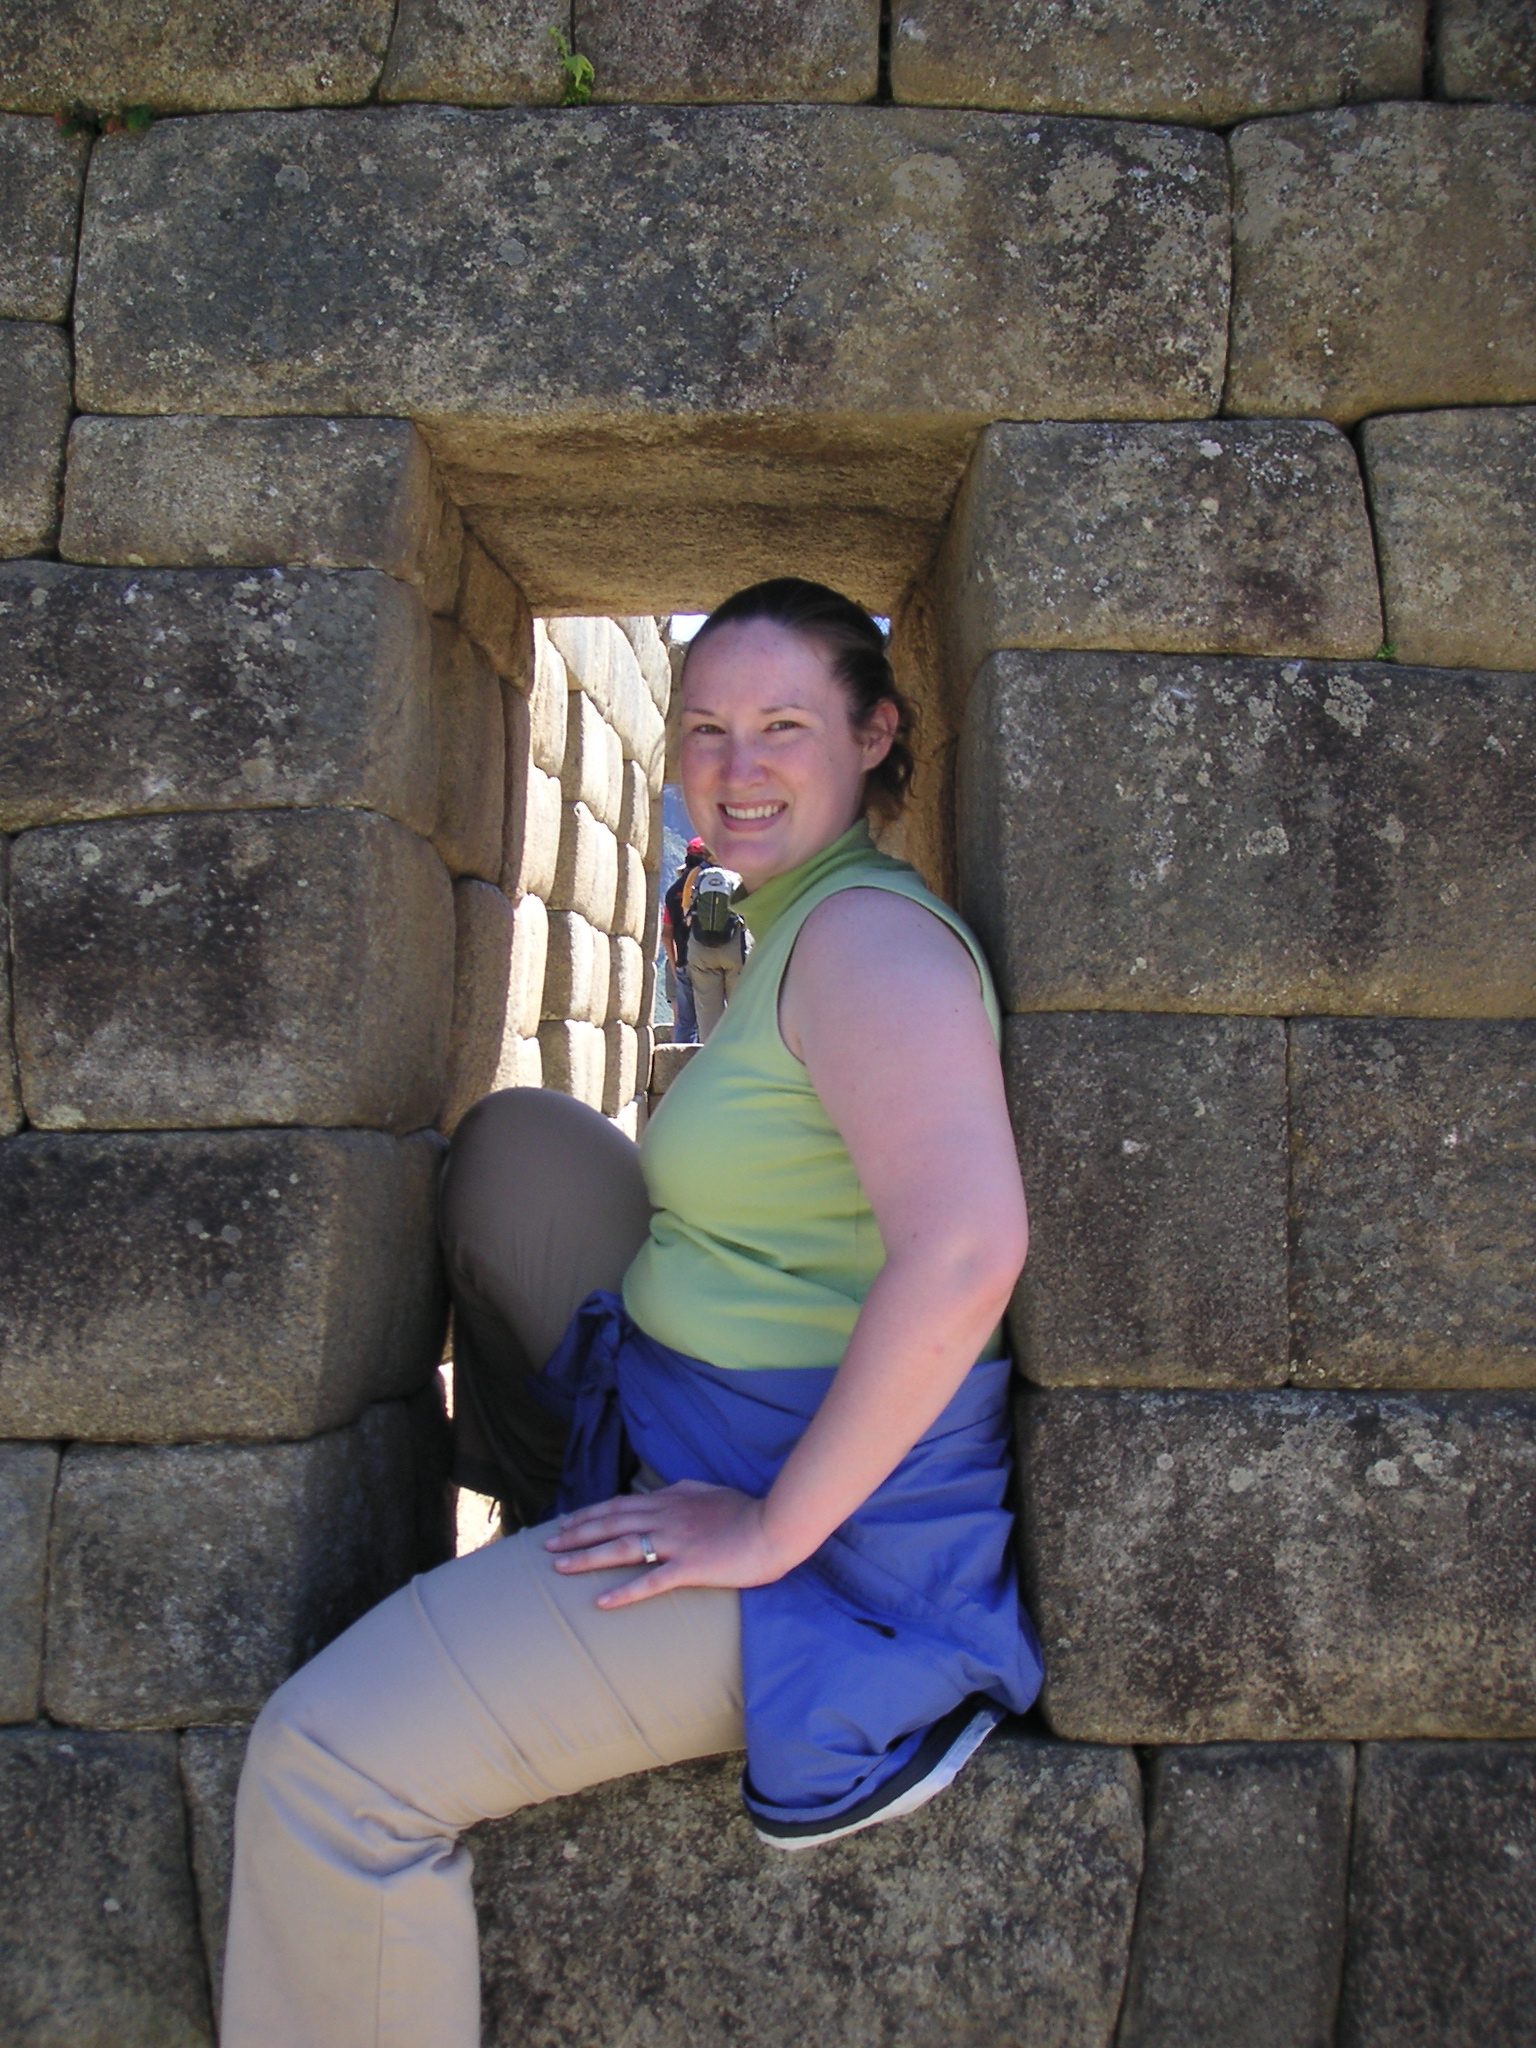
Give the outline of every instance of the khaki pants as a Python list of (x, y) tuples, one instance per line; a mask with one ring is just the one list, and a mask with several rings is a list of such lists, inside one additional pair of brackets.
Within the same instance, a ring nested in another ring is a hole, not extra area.
[(692, 987), (700, 1042), (706, 1041), (718, 1024), (735, 990), (746, 957), (746, 935), (743, 930), (724, 946), (711, 946), (701, 943), (695, 935), (690, 937), (688, 957), (688, 975)]
[[(538, 1530), (527, 1529), (417, 1579), (364, 1617), (275, 1693), (253, 1729), (239, 1794), (220, 2048), (479, 2048), (478, 1948), (467, 1855), (456, 1839), (470, 1824), (640, 1770), (742, 1746), (739, 1603), (735, 1592), (689, 1588), (613, 1614), (596, 1611), (595, 1596), (626, 1573), (558, 1576)], [(512, 1430), (531, 1360), (542, 1364), (576, 1305), (594, 1286), (614, 1287), (643, 1235), (647, 1211), (634, 1150), (594, 1112), (560, 1095), (521, 1089), (485, 1099), (458, 1127), (440, 1208), (457, 1313), (473, 1320), (477, 1396), (502, 1431)], [(497, 1364), (511, 1378), (505, 1402), (494, 1398)]]

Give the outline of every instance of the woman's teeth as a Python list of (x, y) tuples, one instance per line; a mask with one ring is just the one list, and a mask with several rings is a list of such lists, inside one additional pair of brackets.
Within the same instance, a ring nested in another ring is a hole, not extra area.
[(781, 803), (772, 803), (754, 806), (740, 806), (720, 805), (724, 815), (734, 820), (743, 821), (772, 817), (780, 813), (786, 807)]

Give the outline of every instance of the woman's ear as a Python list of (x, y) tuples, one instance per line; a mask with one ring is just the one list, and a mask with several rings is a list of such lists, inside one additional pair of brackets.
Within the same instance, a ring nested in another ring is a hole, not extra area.
[(896, 738), (901, 716), (896, 705), (891, 699), (881, 699), (872, 709), (868, 717), (858, 731), (866, 772), (876, 767), (886, 758)]

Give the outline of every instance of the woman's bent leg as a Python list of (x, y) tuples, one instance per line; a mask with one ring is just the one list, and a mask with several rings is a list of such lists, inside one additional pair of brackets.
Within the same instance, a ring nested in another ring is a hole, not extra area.
[(423, 1576), (373, 1610), (273, 1695), (254, 1729), (238, 1796), (234, 1879), (224, 1985), (221, 2048), (478, 2048), (478, 1951), (468, 1855), (456, 1840), (465, 1827), (617, 1776), (742, 1746), (739, 1605), (735, 1592), (692, 1588), (610, 1613), (595, 1608), (597, 1594), (629, 1573), (556, 1574), (539, 1530), (527, 1530)]
[(559, 1478), (565, 1431), (529, 1389), (532, 1377), (550, 1356), (579, 1303), (594, 1290), (615, 1290), (648, 1231), (650, 1208), (636, 1147), (596, 1111), (555, 1091), (517, 1088), (482, 1098), (461, 1121), (453, 1139), (439, 1197), (439, 1224), (454, 1304), (456, 1476), (460, 1483), (502, 1499), (509, 1526), (534, 1520), (549, 1509)]

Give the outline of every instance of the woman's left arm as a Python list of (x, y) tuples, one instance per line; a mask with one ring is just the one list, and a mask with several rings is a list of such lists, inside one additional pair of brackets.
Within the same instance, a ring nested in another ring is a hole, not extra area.
[(1027, 1217), (997, 1053), (972, 961), (956, 935), (922, 906), (888, 891), (857, 888), (831, 897), (806, 919), (780, 993), (780, 1025), (844, 1142), (873, 1211), (887, 1255), (860, 1312), (841, 1366), (821, 1406), (763, 1501), (721, 1488), (680, 1486), (581, 1512), (551, 1542), (566, 1570), (632, 1562), (618, 1552), (632, 1529), (651, 1534), (665, 1562), (601, 1599), (610, 1608), (689, 1584), (744, 1586), (772, 1581), (808, 1556), (869, 1497), (948, 1404), (1004, 1311), (1028, 1249)]

